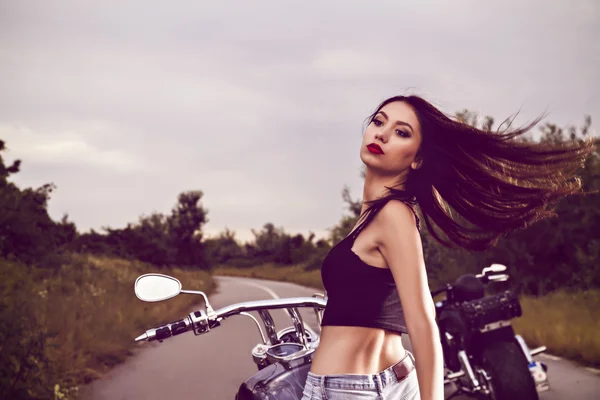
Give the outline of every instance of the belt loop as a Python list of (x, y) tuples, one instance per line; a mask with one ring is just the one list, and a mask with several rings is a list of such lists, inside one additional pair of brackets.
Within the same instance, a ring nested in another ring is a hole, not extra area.
[(410, 351), (406, 350), (406, 351), (411, 359), (413, 363), (416, 367), (416, 362), (414, 357), (412, 353)]
[(327, 396), (325, 390), (325, 380), (326, 376), (324, 375), (322, 375), (321, 378), (321, 396), (323, 400), (327, 400)]
[(374, 375), (375, 377), (375, 383), (377, 388), (378, 394), (382, 394), (383, 392), (383, 383), (381, 379), (381, 377), (379, 373), (378, 373)]

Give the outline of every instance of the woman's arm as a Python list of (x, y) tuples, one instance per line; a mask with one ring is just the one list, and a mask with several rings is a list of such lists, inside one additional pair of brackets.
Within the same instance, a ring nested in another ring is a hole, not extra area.
[(404, 311), (409, 337), (415, 353), (416, 367), (421, 399), (426, 400), (444, 400), (443, 369), (443, 357), (438, 328), (435, 319), (435, 308), (428, 284), (420, 235), (416, 227), (415, 217), (411, 209), (405, 204), (399, 201), (388, 201), (376, 217), (379, 228), (378, 241), (379, 250), (386, 261), (394, 277)]

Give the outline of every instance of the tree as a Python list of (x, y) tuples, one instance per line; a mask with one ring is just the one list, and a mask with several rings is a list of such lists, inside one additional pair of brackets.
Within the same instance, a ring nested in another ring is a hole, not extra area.
[(192, 266), (202, 268), (207, 268), (202, 247), (202, 227), (208, 220), (206, 216), (207, 212), (203, 207), (200, 201), (203, 195), (202, 191), (190, 191), (181, 193), (178, 197), (178, 202), (172, 210), (171, 214), (167, 219), (167, 223), (169, 235), (176, 252), (175, 259), (177, 265), (186, 266)]
[(272, 262), (284, 264), (291, 264), (291, 246), (288, 237), (282, 228), (276, 228), (273, 223), (268, 222), (264, 225), (261, 231), (250, 230), (254, 236), (252, 257), (263, 262)]
[(342, 190), (342, 198), (346, 205), (347, 209), (350, 213), (350, 215), (343, 215), (339, 223), (329, 229), (330, 233), (329, 237), (331, 245), (334, 245), (344, 239), (352, 230), (356, 224), (360, 215), (362, 207), (362, 200), (353, 200), (350, 195), (349, 188), (345, 185)]
[[(7, 181), (10, 175), (18, 173), (21, 165), (20, 159), (15, 161), (8, 167), (0, 154), (0, 257), (17, 260), (27, 264), (46, 264), (51, 254), (58, 254), (63, 251), (76, 235), (75, 225), (69, 222), (65, 216), (59, 224), (55, 222), (48, 216), (47, 205), (55, 185), (50, 183), (36, 189), (28, 188), (21, 190), (14, 183)], [(5, 150), (5, 142), (0, 139), (0, 152)]]
[(177, 202), (169, 216), (156, 212), (149, 215), (141, 215), (137, 223), (130, 223), (124, 228), (116, 229), (104, 227), (105, 234), (101, 234), (94, 231), (79, 236), (74, 247), (74, 251), (107, 254), (123, 258), (140, 260), (158, 266), (166, 266), (173, 265), (192, 268), (207, 268), (202, 240), (202, 229), (207, 220), (206, 216), (207, 212), (200, 202), (202, 195), (202, 191), (190, 191), (179, 194)]
[(237, 241), (235, 237), (235, 231), (232, 231), (227, 228), (215, 238), (207, 239), (204, 242), (204, 249), (207, 263), (212, 266), (222, 264), (228, 263), (229, 261), (238, 259), (244, 257), (244, 250)]
[[(575, 290), (587, 289), (600, 286), (600, 267), (598, 263), (600, 244), (598, 237), (600, 230), (600, 193), (600, 171), (598, 145), (596, 151), (586, 161), (579, 172), (585, 192), (595, 192), (584, 196), (569, 196), (562, 199), (557, 203), (555, 209), (557, 217), (543, 220), (524, 230), (507, 234), (501, 238), (496, 246), (483, 252), (451, 252), (440, 248), (434, 242), (426, 254), (427, 266), (438, 272), (437, 277), (447, 276), (432, 257), (433, 249), (445, 252), (444, 263), (453, 265), (454, 277), (465, 272), (473, 272), (494, 262), (504, 263), (509, 267), (513, 289), (532, 294), (541, 295), (560, 288)], [(559, 127), (555, 124), (549, 123), (540, 126), (541, 136), (538, 141), (559, 144), (568, 141), (582, 141), (588, 137), (592, 118), (586, 115), (584, 125), (578, 129), (572, 126), (565, 129)]]

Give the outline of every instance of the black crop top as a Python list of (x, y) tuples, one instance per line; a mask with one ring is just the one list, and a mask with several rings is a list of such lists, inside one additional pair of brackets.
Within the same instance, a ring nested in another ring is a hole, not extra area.
[[(356, 237), (373, 218), (377, 210), (353, 232), (333, 247), (324, 259), (321, 268), (321, 276), (326, 291), (327, 301), (321, 325), (356, 326), (380, 328), (399, 333), (408, 333), (399, 294), (391, 270), (377, 267), (371, 266), (362, 261), (358, 255), (351, 250)], [(417, 227), (419, 230), (419, 219), (415, 212)], [(411, 210), (415, 211), (409, 203)]]

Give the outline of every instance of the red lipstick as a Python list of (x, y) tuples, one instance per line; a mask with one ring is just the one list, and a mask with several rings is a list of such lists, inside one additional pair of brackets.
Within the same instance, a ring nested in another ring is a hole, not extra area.
[(375, 143), (372, 143), (368, 145), (367, 148), (371, 153), (380, 154), (384, 154), (383, 150), (380, 147), (380, 146)]

